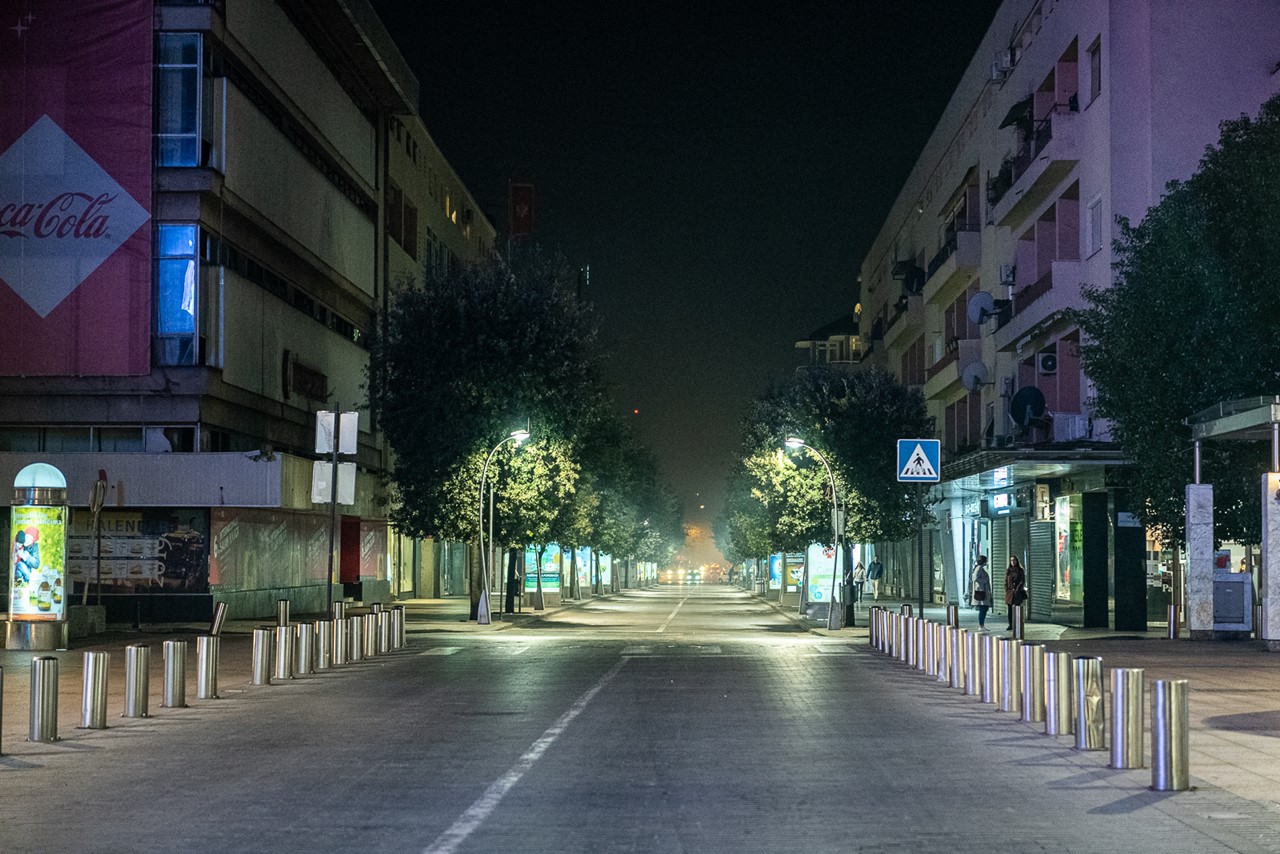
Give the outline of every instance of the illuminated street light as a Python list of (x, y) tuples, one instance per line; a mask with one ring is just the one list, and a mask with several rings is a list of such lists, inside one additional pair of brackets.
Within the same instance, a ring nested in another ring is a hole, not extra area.
[(477, 622), (481, 625), (491, 624), (491, 615), (489, 597), (489, 579), (484, 539), (484, 499), (487, 471), (492, 459), (501, 446), (507, 442), (513, 441), (517, 447), (530, 436), (530, 431), (523, 429), (519, 429), (512, 432), (493, 447), (485, 462), (480, 480), (478, 510), (478, 534), (481, 568), (481, 588), (477, 612)]
[(825, 456), (816, 448), (797, 437), (789, 437), (783, 442), (786, 447), (793, 450), (804, 448), (811, 452), (821, 461), (828, 476), (832, 492), (833, 508), (832, 512), (833, 544), (834, 549), (832, 590), (829, 601), (828, 630), (836, 630), (841, 628), (839, 612), (836, 607), (836, 586), (839, 580), (840, 546), (839, 513), (839, 502), (836, 484), (832, 470)]

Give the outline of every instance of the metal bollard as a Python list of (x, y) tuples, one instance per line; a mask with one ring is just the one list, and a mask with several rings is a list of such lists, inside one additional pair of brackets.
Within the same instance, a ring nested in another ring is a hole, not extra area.
[(1054, 736), (1073, 733), (1074, 729), (1071, 665), (1071, 655), (1065, 652), (1046, 652), (1044, 663), (1045, 703), (1045, 734)]
[(1105, 750), (1105, 715), (1102, 674), (1102, 659), (1097, 657), (1076, 657), (1073, 662), (1075, 750)]
[(1112, 668), (1111, 675), (1112, 713), (1111, 732), (1111, 760), (1108, 767), (1118, 769), (1143, 768), (1144, 669), (1138, 668)]
[(1159, 791), (1184, 791), (1190, 789), (1189, 772), (1189, 689), (1187, 680), (1156, 680), (1153, 687), (1152, 706), (1152, 789)]
[(316, 630), (315, 639), (316, 646), (315, 667), (317, 671), (330, 669), (333, 664), (332, 660), (333, 620), (319, 621), (315, 626)]
[(331, 644), (332, 662), (334, 666), (345, 664), (349, 661), (350, 644), (349, 639), (349, 623), (345, 617), (333, 619), (331, 625)]
[(377, 656), (378, 652), (378, 638), (377, 615), (372, 612), (363, 616), (364, 646), (364, 654), (366, 658), (372, 658)]
[(1045, 649), (1042, 644), (1025, 644), (1021, 650), (1022, 659), (1021, 664), (1021, 720), (1025, 722), (1042, 722), (1045, 717), (1045, 690), (1044, 673)]
[(1025, 606), (1021, 605), (1013, 605), (1013, 638), (1021, 641), (1025, 640)]
[(149, 717), (149, 646), (138, 644), (126, 646), (124, 711), (121, 717)]
[(932, 630), (932, 623), (924, 619), (917, 620), (915, 641), (916, 653), (916, 661), (915, 666), (918, 671), (926, 671), (927, 665), (927, 658), (930, 646), (928, 641)]
[(393, 606), (392, 613), (392, 649), (397, 650), (405, 648), (407, 644), (405, 616), (406, 616), (405, 607), (401, 605)]
[(391, 650), (391, 612), (382, 610), (377, 613), (377, 627), (378, 637), (377, 650), (379, 655), (383, 655), (388, 654)]
[(110, 655), (105, 652), (85, 652), (83, 670), (83, 692), (81, 728), (94, 729), (106, 729), (108, 676)]
[(868, 645), (875, 649), (878, 643), (878, 618), (877, 616), (878, 606), (871, 606), (868, 610)]
[(904, 650), (903, 661), (910, 668), (914, 668), (917, 655), (917, 651), (915, 642), (917, 618), (913, 617), (907, 617), (904, 621)]
[(252, 684), (256, 686), (271, 685), (271, 670), (273, 654), (272, 644), (273, 628), (264, 626), (254, 628), (252, 654)]
[(339, 601), (332, 603), (332, 612), (331, 617), (334, 619), (345, 619), (347, 615), (346, 612), (347, 606), (346, 602)]
[(936, 677), (938, 670), (938, 645), (937, 624), (928, 621), (925, 626), (925, 645), (924, 668), (926, 675)]
[(348, 618), (349, 661), (354, 662), (364, 659), (363, 640), (363, 619), (359, 616), (352, 616)]
[(0, 667), (0, 755), (3, 755), (2, 743), (3, 723), (3, 667)]
[(186, 707), (185, 698), (186, 662), (187, 642), (178, 640), (165, 640), (162, 645), (162, 656), (164, 667), (164, 677), (161, 707), (172, 708)]
[(953, 629), (944, 625), (939, 625), (936, 630), (938, 634), (938, 644), (939, 652), (937, 682), (944, 684), (949, 682), (952, 665), (952, 660), (955, 653), (953, 642)]
[(281, 627), (290, 625), (290, 602), (286, 599), (279, 599), (277, 602), (277, 627)]
[(1021, 641), (1016, 639), (1007, 639), (1001, 638), (999, 642), (1004, 651), (1002, 656), (999, 689), (999, 707), (1001, 711), (1017, 713), (1021, 712), (1020, 674), (1021, 666)]
[(982, 673), (980, 655), (979, 635), (975, 632), (966, 632), (965, 639), (964, 695), (975, 696), (980, 694)]
[(286, 623), (275, 628), (275, 664), (273, 678), (283, 680), (292, 679), (294, 675), (294, 628)]
[(216, 637), (220, 635), (227, 613), (228, 607), (225, 602), (219, 602), (214, 604), (214, 609), (209, 635)]
[(1253, 619), (1253, 638), (1259, 640), (1263, 639), (1263, 604), (1259, 602), (1254, 604)]
[(376, 614), (381, 613), (384, 607), (382, 603), (377, 602), (371, 603), (370, 607), (371, 613)]
[(980, 635), (982, 668), (981, 691), (980, 698), (982, 703), (993, 705), (996, 701), (999, 669), (998, 664), (996, 638), (990, 634), (983, 633)]
[(197, 662), (197, 699), (218, 699), (218, 673), (220, 646), (220, 638), (215, 636), (201, 636), (196, 639)]
[(57, 658), (52, 656), (33, 657), (30, 674), (30, 711), (28, 740), (34, 742), (54, 742), (58, 740), (58, 689), (59, 663)]
[(1172, 604), (1167, 607), (1167, 618), (1168, 624), (1167, 639), (1177, 639), (1180, 634), (1179, 609), (1177, 605)]
[(946, 625), (949, 626), (959, 628), (959, 612), (958, 605), (954, 604), (948, 604), (946, 610)]
[(302, 622), (297, 624), (295, 631), (295, 671), (299, 676), (315, 673), (315, 626), (310, 622)]
[(966, 630), (953, 627), (948, 627), (948, 632), (951, 651), (951, 666), (948, 678), (948, 687), (955, 688), (963, 688), (964, 669), (965, 663), (964, 657)]
[(903, 603), (900, 607), (900, 611), (901, 615), (905, 617), (909, 617), (913, 615), (913, 606), (907, 603)]
[(895, 622), (895, 658), (900, 661), (905, 661), (907, 654), (907, 633), (906, 628), (907, 616), (903, 614), (899, 614)]

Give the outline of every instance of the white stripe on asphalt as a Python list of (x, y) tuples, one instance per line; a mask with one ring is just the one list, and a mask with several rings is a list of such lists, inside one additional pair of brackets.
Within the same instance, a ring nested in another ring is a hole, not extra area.
[(673, 620), (680, 609), (688, 600), (689, 596), (687, 596), (680, 601), (671, 613), (656, 631), (656, 633), (663, 633)]
[(591, 701), (617, 674), (629, 660), (624, 658), (606, 673), (533, 743), (509, 770), (491, 784), (481, 796), (446, 830), (425, 850), (423, 854), (452, 854), (494, 811), (508, 792), (536, 763)]

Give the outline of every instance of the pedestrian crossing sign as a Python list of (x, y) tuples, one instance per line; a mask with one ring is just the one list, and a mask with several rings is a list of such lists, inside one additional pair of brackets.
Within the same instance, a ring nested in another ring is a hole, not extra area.
[(935, 483), (940, 481), (940, 440), (932, 439), (898, 439), (897, 444), (897, 481), (905, 482)]

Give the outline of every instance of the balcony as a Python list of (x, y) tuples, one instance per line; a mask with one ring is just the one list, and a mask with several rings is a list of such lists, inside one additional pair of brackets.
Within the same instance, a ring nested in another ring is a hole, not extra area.
[(949, 302), (966, 286), (971, 278), (977, 274), (981, 261), (981, 233), (975, 229), (954, 232), (928, 266), (928, 275), (923, 292), (924, 301), (931, 304)]
[(890, 315), (884, 332), (883, 341), (886, 348), (893, 348), (896, 342), (901, 340), (910, 333), (918, 332), (922, 326), (924, 313), (923, 308), (924, 303), (920, 295), (905, 296)]
[(926, 370), (926, 380), (922, 389), (923, 396), (928, 400), (945, 395), (959, 386), (962, 370), (971, 362), (980, 360), (982, 353), (981, 340), (977, 338), (952, 340), (948, 342), (947, 351), (941, 358)]
[(1004, 351), (1014, 348), (1019, 340), (1035, 332), (1048, 329), (1062, 317), (1067, 310), (1082, 307), (1081, 286), (1081, 262), (1074, 260), (1058, 260), (1051, 263), (1050, 270), (1033, 283), (1017, 288), (1012, 295), (1012, 306), (1007, 318), (997, 329), (994, 336), (997, 350)]
[(989, 183), (988, 194), (992, 221), (1001, 226), (1017, 226), (1050, 196), (1052, 192), (1069, 174), (1079, 160), (1077, 133), (1079, 114), (1060, 107), (1037, 124), (1015, 156), (1004, 163), (1000, 171)]

